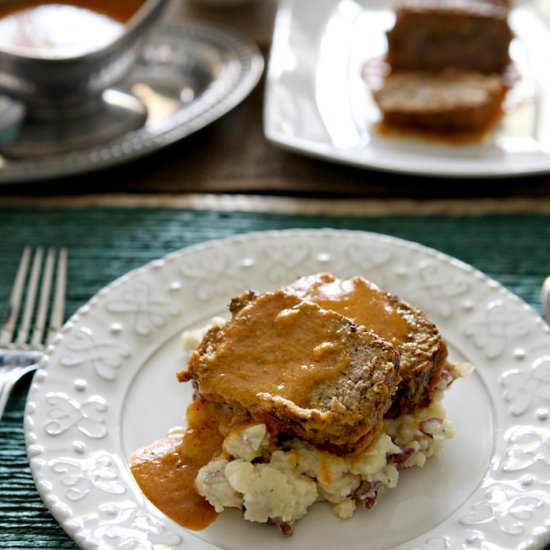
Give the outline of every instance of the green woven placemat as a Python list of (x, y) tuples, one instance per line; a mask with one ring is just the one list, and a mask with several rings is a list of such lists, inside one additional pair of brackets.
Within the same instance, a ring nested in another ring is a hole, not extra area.
[[(463, 217), (435, 216), (397, 216), (374, 218), (350, 218), (187, 210), (118, 208), (114, 209), (0, 209), (0, 303), (6, 303), (19, 256), (24, 244), (64, 246), (70, 250), (67, 315), (73, 311), (107, 283), (131, 269), (174, 250), (209, 239), (225, 237), (239, 233), (269, 229), (330, 227), (373, 231), (409, 239), (438, 249), (473, 265), (502, 283), (540, 311), (539, 300), (540, 284), (550, 272), (550, 216), (539, 215)], [(22, 420), (27, 384), (22, 382), (13, 396), (0, 427), (0, 548), (76, 548), (42, 504), (34, 486), (25, 453)]]

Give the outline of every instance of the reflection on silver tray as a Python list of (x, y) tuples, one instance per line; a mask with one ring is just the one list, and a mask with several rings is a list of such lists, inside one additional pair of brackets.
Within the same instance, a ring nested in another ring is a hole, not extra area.
[(122, 163), (148, 154), (193, 133), (222, 116), (244, 99), (257, 83), (263, 68), (263, 57), (255, 46), (229, 33), (207, 25), (194, 23), (161, 25), (154, 30), (139, 61), (121, 87), (135, 94), (146, 106), (148, 115), (144, 126), (108, 143), (77, 151), (35, 159), (14, 160), (0, 157), (0, 183), (11, 183), (45, 179), (82, 173)]

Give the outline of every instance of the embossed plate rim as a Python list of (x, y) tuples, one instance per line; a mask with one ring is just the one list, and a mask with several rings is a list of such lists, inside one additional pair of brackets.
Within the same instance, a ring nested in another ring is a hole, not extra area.
[[(119, 373), (117, 361), (129, 361), (126, 346), (133, 341), (144, 342), (136, 351), (146, 352), (163, 342), (162, 331), (170, 331), (170, 318), (179, 315), (181, 302), (192, 309), (227, 292), (230, 286), (219, 288), (219, 278), (233, 278), (233, 284), (247, 286), (246, 278), (264, 277), (261, 282), (271, 288), (316, 265), (318, 271), (349, 263), (348, 268), (377, 278), (377, 269), (389, 280), (412, 276), (413, 286), (403, 292), (414, 290), (417, 300), (442, 301), (429, 315), (449, 329), (458, 322), (455, 336), (469, 353), (484, 358), (484, 380), (494, 379), (490, 389), (498, 425), (494, 453), (482, 483), (454, 513), (425, 534), (395, 547), (404, 550), (429, 550), (461, 547), (482, 550), (506, 548), (522, 534), (522, 548), (534, 548), (550, 540), (550, 522), (543, 517), (550, 504), (550, 484), (544, 481), (550, 462), (549, 393), (540, 393), (550, 382), (550, 329), (533, 309), (498, 283), (462, 261), (417, 243), (374, 233), (328, 229), (312, 230), (297, 229), (243, 234), (221, 240), (210, 241), (176, 251), (130, 272), (103, 288), (71, 317), (45, 355), (31, 387), (25, 413), (25, 427), (27, 450), (35, 483), (46, 505), (69, 535), (84, 548), (96, 548), (106, 540), (126, 536), (150, 549), (160, 545), (179, 548), (183, 538), (168, 519), (143, 507), (143, 496), (123, 483), (128, 476), (124, 457), (119, 456), (120, 434), (115, 433), (106, 443), (100, 442), (106, 435), (105, 419), (123, 407), (124, 388), (111, 384)], [(104, 362), (75, 358), (74, 349), (84, 354), (96, 348), (74, 347), (93, 334), (95, 323), (113, 350)], [(70, 508), (99, 486), (101, 499), (95, 498), (95, 506), (77, 514)], [(133, 332), (121, 343), (117, 341), (125, 314), (132, 318)], [(151, 315), (139, 318), (145, 288), (149, 305), (156, 304)], [(476, 341), (476, 332), (468, 332), (475, 323), (488, 331), (481, 346)], [(214, 546), (191, 536), (187, 541), (195, 549)], [(433, 277), (439, 268), (446, 278), (438, 283)], [(97, 394), (82, 400), (88, 385)], [(121, 402), (108, 403), (110, 390)], [(79, 439), (64, 435), (73, 430)], [(131, 292), (135, 302), (124, 301)], [(455, 310), (445, 309), (445, 299)], [(109, 502), (124, 493), (123, 500)], [(76, 411), (72, 424), (65, 424)], [(83, 374), (94, 376), (89, 383)], [(299, 259), (292, 265), (294, 252)], [(266, 261), (272, 269), (264, 271)], [(210, 271), (200, 271), (207, 264)], [(189, 292), (183, 302), (182, 293)], [(62, 482), (55, 475), (64, 475)]]

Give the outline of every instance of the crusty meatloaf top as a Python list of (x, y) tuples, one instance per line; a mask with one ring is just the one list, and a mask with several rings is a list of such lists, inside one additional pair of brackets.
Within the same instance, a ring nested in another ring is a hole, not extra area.
[(395, 26), (387, 32), (388, 44), (388, 62), (394, 70), (400, 69), (435, 71), (451, 68), (478, 71), (486, 74), (501, 73), (510, 62), (508, 49), (512, 38), (512, 33), (507, 21), (508, 9), (504, 3), (475, 0), (403, 0), (397, 4)]
[(336, 312), (328, 310), (283, 290), (277, 290), (243, 301), (236, 309), (233, 319), (223, 326), (211, 329), (191, 357), (187, 369), (177, 375), (181, 381), (192, 379), (197, 393), (204, 399), (218, 404), (235, 415), (247, 415), (268, 425), (273, 432), (298, 436), (315, 445), (343, 454), (355, 451), (369, 444), (379, 431), (384, 415), (390, 406), (397, 382), (398, 355), (390, 344)]

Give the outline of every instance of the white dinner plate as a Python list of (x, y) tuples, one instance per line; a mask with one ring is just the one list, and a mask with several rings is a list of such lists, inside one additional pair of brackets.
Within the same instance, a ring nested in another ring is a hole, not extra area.
[[(43, 359), (32, 384), (25, 415), (27, 449), (35, 482), (43, 500), (69, 535), (84, 549), (197, 549), (220, 548), (239, 550), (381, 549), (422, 550), (468, 549), (487, 550), (540, 548), (550, 540), (550, 339), (548, 327), (528, 305), (469, 265), (417, 244), (377, 234), (326, 229), (254, 233), (186, 248), (131, 272), (100, 291), (70, 319)], [(350, 521), (337, 520), (326, 503), (315, 504), (308, 515), (297, 523), (293, 537), (285, 540), (275, 527), (245, 522), (237, 511), (224, 512), (208, 529), (194, 533), (170, 521), (144, 498), (129, 472), (128, 461), (132, 451), (164, 435), (171, 427), (181, 424), (192, 393), (190, 385), (176, 383), (175, 373), (186, 361), (178, 337), (183, 330), (204, 325), (212, 316), (224, 313), (230, 297), (247, 288), (273, 289), (301, 275), (328, 270), (343, 277), (361, 274), (425, 310), (438, 325), (449, 345), (451, 359), (474, 363), (476, 372), (450, 389), (444, 403), (457, 432), (438, 459), (431, 460), (423, 469), (403, 470), (398, 488), (386, 492), (372, 511), (360, 509)]]
[(361, 76), (362, 67), (367, 60), (384, 55), (387, 47), (385, 32), (393, 25), (392, 0), (316, 0), (312, 2), (301, 0), (281, 0), (276, 22), (268, 71), (264, 113), (264, 131), (270, 141), (285, 148), (339, 162), (388, 171), (435, 176), (460, 177), (498, 177), (550, 172), (550, 72), (548, 68), (548, 53), (550, 49), (550, 2), (543, 0), (515, 1), (509, 19), (515, 37), (511, 46), (511, 56), (522, 77), (509, 95), (508, 102), (515, 105), (503, 118), (499, 126), (480, 143), (464, 145), (454, 145), (408, 137), (385, 137), (374, 129), (380, 118), (380, 113)]

